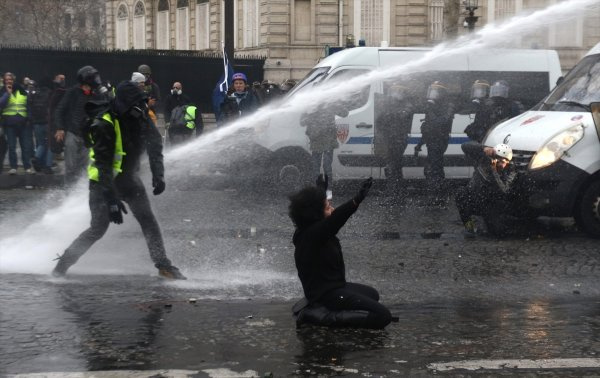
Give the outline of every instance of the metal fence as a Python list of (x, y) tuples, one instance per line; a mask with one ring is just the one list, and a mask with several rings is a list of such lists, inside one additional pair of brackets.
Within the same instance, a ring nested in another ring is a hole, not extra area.
[[(0, 46), (0, 72), (10, 71), (17, 75), (19, 83), (25, 75), (35, 80), (44, 77), (52, 78), (59, 73), (66, 74), (68, 86), (76, 83), (76, 71), (84, 65), (91, 65), (99, 70), (103, 81), (109, 80), (114, 83), (129, 79), (140, 64), (148, 64), (152, 70), (152, 76), (161, 89), (161, 95), (163, 99), (168, 95), (173, 81), (182, 82), (184, 92), (201, 108), (202, 112), (212, 112), (211, 97), (212, 91), (223, 72), (223, 62), (221, 54), (190, 51), (168, 50), (133, 50), (121, 51), (62, 49), (4, 46)], [(263, 80), (265, 57), (235, 56), (234, 71), (245, 72), (250, 82)]]

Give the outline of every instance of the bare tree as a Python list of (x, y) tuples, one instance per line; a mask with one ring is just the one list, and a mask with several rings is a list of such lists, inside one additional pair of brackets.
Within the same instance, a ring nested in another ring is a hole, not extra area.
[(0, 41), (4, 44), (10, 44), (52, 47), (76, 47), (99, 48), (105, 46), (104, 37), (105, 23), (104, 2), (95, 0), (30, 0), (26, 1), (0, 0)]

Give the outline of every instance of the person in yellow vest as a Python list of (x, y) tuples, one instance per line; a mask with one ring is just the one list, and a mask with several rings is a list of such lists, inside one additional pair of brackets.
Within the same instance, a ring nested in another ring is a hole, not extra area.
[(167, 128), (170, 144), (175, 145), (190, 140), (193, 134), (197, 137), (201, 135), (204, 127), (200, 110), (194, 104), (186, 104), (175, 107), (172, 111), (168, 129)]
[(155, 125), (148, 116), (147, 96), (134, 82), (126, 81), (118, 85), (114, 102), (98, 101), (87, 102), (85, 109), (92, 121), (86, 132), (86, 139), (90, 149), (89, 155), (90, 161), (87, 171), (89, 179), (89, 204), (91, 212), (91, 226), (78, 236), (59, 258), (52, 274), (58, 277), (64, 276), (69, 268), (98, 240), (104, 235), (110, 223), (122, 224), (124, 220), (123, 215), (127, 213), (125, 202), (142, 228), (151, 257), (160, 276), (172, 279), (185, 279), (184, 275), (171, 262), (167, 257), (160, 228), (151, 208), (145, 188), (138, 174), (141, 154), (145, 149), (148, 155), (152, 174), (153, 194), (158, 195), (165, 191), (164, 170), (162, 148), (162, 138)]
[(28, 118), (28, 108), (27, 93), (16, 81), (15, 75), (7, 71), (3, 77), (4, 86), (0, 91), (0, 112), (2, 120), (2, 125), (7, 138), (10, 169), (8, 173), (12, 175), (17, 174), (18, 163), (16, 151), (17, 139), (21, 148), (21, 158), (24, 169), (26, 173), (35, 173), (31, 166), (31, 158), (33, 154), (33, 130)]

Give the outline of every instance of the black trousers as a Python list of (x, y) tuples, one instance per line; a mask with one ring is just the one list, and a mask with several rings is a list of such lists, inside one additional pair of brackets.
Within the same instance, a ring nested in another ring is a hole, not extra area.
[(389, 310), (379, 302), (379, 294), (376, 289), (366, 285), (354, 283), (347, 283), (344, 287), (331, 290), (322, 296), (317, 303), (322, 305), (332, 312), (337, 312), (335, 321), (331, 326), (345, 326), (377, 329), (381, 329), (388, 325), (391, 321), (391, 314)]
[(424, 169), (424, 173), (428, 187), (431, 191), (441, 191), (443, 188), (445, 176), (444, 169), (444, 154), (448, 147), (449, 141), (449, 134), (436, 134), (434, 135), (423, 135), (423, 140), (427, 147), (427, 156), (426, 165)]
[[(121, 199), (128, 204), (129, 209), (140, 225), (148, 247), (151, 258), (157, 268), (172, 266), (171, 262), (167, 257), (160, 228), (152, 211), (149, 200), (142, 182), (138, 176), (118, 176), (114, 181)], [(103, 236), (107, 230), (110, 223), (108, 207), (101, 188), (96, 182), (91, 181), (89, 192), (89, 205), (91, 212), (91, 222), (90, 227), (81, 233), (64, 252), (59, 262), (60, 269), (65, 271), (87, 252), (91, 246)]]

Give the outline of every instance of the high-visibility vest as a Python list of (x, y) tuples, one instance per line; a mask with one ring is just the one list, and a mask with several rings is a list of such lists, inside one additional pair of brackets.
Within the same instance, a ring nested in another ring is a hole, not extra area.
[(195, 123), (196, 111), (197, 107), (193, 105), (188, 105), (187, 107), (186, 105), (185, 119), (186, 123), (186, 127), (192, 130), (196, 127)]
[[(112, 166), (112, 170), (113, 178), (122, 172), (121, 165), (122, 167), (122, 157), (127, 154), (123, 150), (123, 146), (119, 123), (118, 119), (114, 119), (114, 123), (112, 116), (108, 113), (104, 113), (102, 119), (111, 124), (114, 128), (116, 137), (115, 140), (115, 148)], [(93, 181), (99, 181), (99, 171), (95, 164), (95, 157), (93, 148), (90, 148), (89, 154), (90, 162), (87, 170), (89, 179)]]
[(27, 96), (23, 95), (20, 91), (14, 91), (9, 97), (6, 107), (2, 110), (2, 115), (9, 116), (19, 115), (23, 117), (27, 117)]

